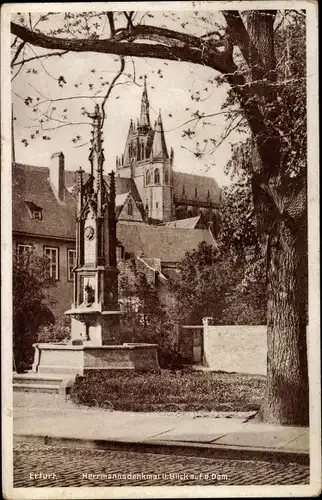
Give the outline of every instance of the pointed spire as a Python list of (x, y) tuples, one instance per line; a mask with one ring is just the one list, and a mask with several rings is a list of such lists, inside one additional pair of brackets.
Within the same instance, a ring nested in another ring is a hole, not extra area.
[(147, 78), (145, 74), (144, 79), (144, 87), (141, 102), (140, 127), (150, 127), (149, 105), (147, 90), (146, 80)]
[(166, 145), (163, 127), (161, 115), (161, 111), (159, 109), (159, 114), (155, 126), (153, 141), (151, 154), (153, 158), (160, 158), (165, 159), (169, 158)]

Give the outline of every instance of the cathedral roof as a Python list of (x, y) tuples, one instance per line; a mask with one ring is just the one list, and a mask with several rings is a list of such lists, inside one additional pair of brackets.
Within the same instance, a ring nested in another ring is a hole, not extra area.
[(202, 229), (181, 229), (163, 226), (155, 226), (135, 223), (127, 224), (119, 221), (117, 225), (117, 238), (127, 251), (141, 257), (152, 258), (159, 258), (165, 262), (171, 262), (175, 263), (180, 261), (185, 257), (185, 253), (196, 249), (201, 242), (204, 241), (209, 244), (213, 244), (213, 240), (208, 230)]
[(180, 219), (171, 221), (166, 223), (165, 226), (168, 227), (186, 229), (192, 229), (196, 228), (199, 222), (201, 222), (201, 216), (199, 215), (197, 216), (184, 219)]
[(221, 193), (221, 189), (213, 177), (209, 177), (197, 175), (181, 172), (173, 171), (173, 181), (174, 195), (177, 201), (183, 200), (185, 199), (193, 201), (198, 197), (199, 201), (206, 202), (210, 197), (212, 204), (220, 204)]
[(169, 157), (166, 144), (161, 114), (160, 110), (155, 126), (152, 146), (151, 155), (153, 159), (166, 159)]
[[(131, 192), (138, 208), (141, 212), (142, 217), (143, 213), (142, 201), (137, 189), (134, 179), (130, 178), (120, 177), (116, 176), (115, 179), (116, 188), (116, 192), (117, 196), (125, 194)], [(67, 170), (65, 173), (65, 184), (68, 189), (76, 185), (76, 172)], [(89, 174), (85, 172), (84, 175), (84, 183), (89, 178)], [(104, 180), (108, 183), (109, 181), (108, 176), (104, 175)]]

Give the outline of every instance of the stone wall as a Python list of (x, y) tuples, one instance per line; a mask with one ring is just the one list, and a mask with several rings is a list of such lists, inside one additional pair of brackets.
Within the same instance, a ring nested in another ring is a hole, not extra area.
[(204, 365), (216, 371), (220, 370), (230, 372), (234, 372), (266, 375), (267, 369), (267, 326), (261, 326), (234, 325), (230, 326), (204, 326)]

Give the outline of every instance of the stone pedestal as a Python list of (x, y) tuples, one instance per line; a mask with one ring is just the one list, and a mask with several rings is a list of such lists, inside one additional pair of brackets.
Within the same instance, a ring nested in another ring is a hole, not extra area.
[(94, 308), (83, 308), (79, 307), (74, 309), (68, 310), (65, 314), (71, 315), (71, 341), (80, 341), (84, 343), (99, 346), (103, 345), (120, 344), (120, 318), (123, 312), (119, 311), (100, 311)]
[(56, 344), (38, 343), (33, 345), (35, 349), (35, 356), (32, 368), (33, 372), (59, 374), (84, 375), (87, 371), (94, 370), (135, 370), (145, 372), (153, 370), (154, 372), (159, 370), (157, 351), (157, 344), (148, 344), (138, 343), (102, 346), (88, 345)]

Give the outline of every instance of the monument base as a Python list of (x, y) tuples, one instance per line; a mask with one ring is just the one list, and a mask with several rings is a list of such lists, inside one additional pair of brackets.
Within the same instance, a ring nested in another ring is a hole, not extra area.
[(34, 362), (31, 371), (41, 373), (84, 375), (87, 371), (94, 370), (133, 370), (145, 372), (159, 370), (157, 351), (157, 344), (149, 344), (137, 343), (114, 345), (103, 345), (105, 346), (90, 345), (51, 344), (47, 343), (34, 343), (35, 353)]

